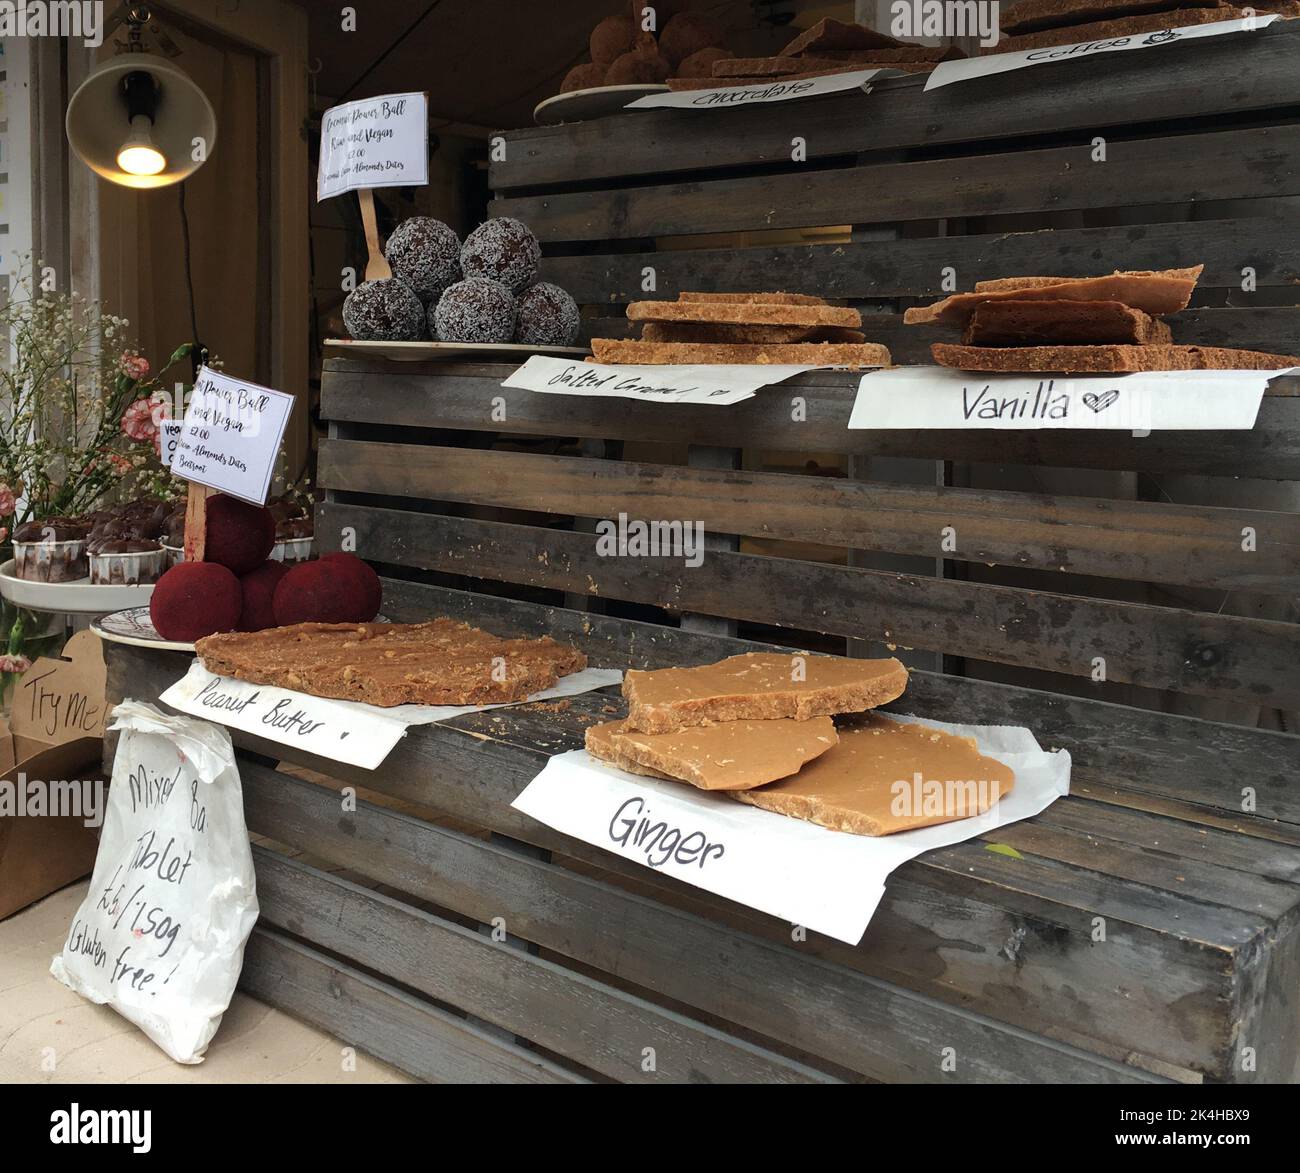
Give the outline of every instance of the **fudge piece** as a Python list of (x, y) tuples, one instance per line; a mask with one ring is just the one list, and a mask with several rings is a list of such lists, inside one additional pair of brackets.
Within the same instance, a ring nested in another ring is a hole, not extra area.
[(804, 721), (814, 717), (861, 711), (892, 701), (904, 692), (908, 678), (907, 669), (895, 658), (875, 660), (749, 652), (705, 666), (644, 671), (630, 670), (624, 675), (623, 694), (629, 703), (627, 730), (657, 734), (722, 721), (766, 721), (788, 718)]
[(1216, 8), (1222, 0), (1020, 0), (1001, 13), (1000, 29), (1006, 35), (1016, 35), (1050, 28), (1094, 22), (1132, 15), (1166, 12), (1176, 9)]
[(657, 343), (635, 340), (593, 339), (591, 344), (595, 361), (599, 363), (645, 365), (684, 364), (802, 364), (837, 367), (885, 367), (892, 363), (887, 347), (876, 344), (803, 343), (783, 345)]
[[(1164, 11), (1143, 13), (1111, 19), (1040, 30), (1016, 36), (1006, 36), (984, 53), (1001, 53), (1112, 39), (1131, 35), (1240, 19), (1247, 15), (1247, 6), (1221, 5), (1213, 8), (1186, 6)], [(1260, 16), (1276, 13), (1286, 17), (1300, 16), (1300, 4), (1293, 1), (1281, 3), (1252, 5), (1253, 12)]]
[(829, 17), (820, 21), (788, 43), (780, 54), (784, 56), (794, 56), (801, 53), (824, 49), (839, 50), (855, 50), (897, 48), (904, 47), (906, 43), (859, 24), (844, 23)]
[(965, 327), (977, 307), (995, 301), (1040, 300), (1104, 301), (1118, 302), (1154, 316), (1177, 312), (1186, 308), (1204, 266), (1199, 265), (1192, 268), (1157, 271), (1116, 272), (1107, 276), (1056, 281), (1043, 278), (1019, 278), (997, 283), (997, 288), (987, 288), (996, 283), (988, 282), (974, 292), (954, 294), (928, 306), (910, 308), (905, 311), (904, 320), (907, 324), (943, 323)]
[(586, 732), (586, 749), (595, 757), (632, 772), (682, 781), (705, 790), (740, 790), (760, 786), (792, 774), (833, 747), (839, 739), (831, 718), (822, 716), (803, 721), (788, 719), (724, 722), (665, 733), (649, 734), (629, 730), (624, 720), (589, 727)]
[(964, 370), (996, 372), (1085, 374), (1090, 373), (1131, 373), (1147, 371), (1204, 370), (1279, 370), (1300, 365), (1299, 357), (1228, 348), (1186, 345), (1111, 345), (988, 347), (934, 343), (931, 348), (936, 364)]
[(472, 705), (515, 702), (555, 685), (560, 676), (586, 668), (585, 654), (549, 639), (506, 639), (442, 617), (425, 623), (407, 625), (375, 623), (344, 624), (302, 623), (255, 633), (234, 633), (210, 636), (196, 643), (196, 650), (210, 672), (251, 682), (283, 687), (318, 696), (359, 701), (385, 707), (409, 703), (436, 705)]
[(979, 753), (975, 739), (956, 736), (925, 725), (900, 723), (874, 714), (858, 725), (840, 730), (840, 743), (794, 775), (758, 789), (731, 792), (731, 797), (754, 806), (852, 834), (877, 836), (950, 822), (984, 813), (1014, 788), (1014, 772), (1002, 762)]
[(713, 344), (747, 344), (758, 345), (818, 342), (863, 343), (866, 337), (861, 331), (842, 327), (814, 327), (646, 322), (642, 330), (641, 340), (647, 342)]
[(829, 304), (825, 299), (812, 295), (782, 292), (756, 293), (691, 292), (683, 291), (678, 294), (679, 302), (706, 302), (722, 304), (744, 304), (758, 302), (770, 304), (819, 306)]
[(859, 310), (846, 307), (795, 305), (754, 301), (736, 304), (689, 301), (641, 301), (628, 304), (626, 314), (629, 321), (678, 322), (748, 325), (791, 325), (811, 327), (826, 326), (861, 327), (862, 319)]
[(1142, 311), (1111, 301), (1017, 300), (984, 303), (976, 308), (962, 338), (964, 345), (988, 347), (1026, 345), (1118, 343), (1144, 345), (1173, 343), (1169, 325)]

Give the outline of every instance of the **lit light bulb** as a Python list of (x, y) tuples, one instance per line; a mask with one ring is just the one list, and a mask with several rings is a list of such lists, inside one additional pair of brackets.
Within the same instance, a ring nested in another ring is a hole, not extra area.
[(131, 120), (131, 132), (117, 153), (116, 160), (118, 167), (127, 174), (138, 176), (150, 176), (159, 174), (166, 168), (167, 160), (154, 144), (151, 135), (152, 121), (147, 115), (139, 114)]

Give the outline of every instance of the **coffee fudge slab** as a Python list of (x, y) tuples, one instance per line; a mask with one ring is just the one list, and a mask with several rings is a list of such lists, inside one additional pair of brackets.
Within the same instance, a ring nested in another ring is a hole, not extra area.
[(1141, 311), (1114, 301), (1024, 300), (987, 302), (975, 308), (961, 341), (969, 346), (1003, 347), (1029, 345), (1113, 343), (1143, 345), (1172, 343), (1172, 333), (1168, 324)]
[(983, 372), (1076, 374), (1195, 370), (1280, 370), (1300, 365), (1298, 357), (1219, 347), (1167, 345), (1130, 346), (1120, 345), (985, 347), (934, 343), (931, 348), (936, 364), (958, 369)]
[(1004, 763), (981, 754), (974, 739), (956, 736), (922, 724), (904, 724), (875, 714), (840, 731), (839, 744), (792, 776), (757, 789), (733, 792), (730, 797), (761, 808), (849, 834), (880, 836), (959, 820), (984, 813), (1014, 788), (1014, 772)]
[(832, 367), (888, 367), (891, 362), (889, 350), (880, 344), (805, 343), (760, 345), (725, 344), (660, 343), (631, 339), (591, 339), (594, 360), (598, 363), (642, 365), (753, 364), (761, 365), (790, 364)]
[(909, 65), (935, 65), (943, 51), (938, 49), (931, 51), (918, 46), (915, 50), (886, 50), (846, 54), (840, 57), (800, 56), (782, 56), (762, 58), (734, 58), (717, 60), (712, 67), (712, 76), (716, 79), (782, 78), (819, 71), (832, 72), (886, 68), (902, 69)]
[(832, 18), (826, 18), (819, 21), (794, 39), (781, 50), (782, 56), (794, 56), (823, 49), (840, 50), (860, 50), (902, 48), (908, 44), (859, 24), (841, 22)]
[(1004, 8), (1000, 22), (1002, 34), (1016, 35), (1070, 25), (1085, 24), (1131, 16), (1181, 9), (1214, 8), (1220, 6), (1221, 0), (1021, 0)]
[(953, 46), (942, 46), (936, 47), (907, 44), (897, 48), (885, 48), (854, 50), (823, 48), (801, 53), (796, 59), (873, 65), (888, 65), (912, 63), (936, 63), (966, 57), (960, 48)]
[(986, 287), (972, 292), (952, 295), (928, 306), (908, 308), (903, 316), (906, 324), (940, 323), (965, 327), (978, 307), (993, 302), (1035, 300), (1108, 301), (1120, 303), (1154, 316), (1177, 312), (1186, 308), (1204, 265), (1199, 265), (1191, 268), (1160, 271), (1116, 272), (1107, 276), (1050, 282), (1043, 278), (1018, 278), (997, 282), (997, 288)]
[[(1247, 6), (1221, 5), (1214, 8), (1185, 6), (1163, 11), (1139, 14), (1081, 24), (1075, 24), (1000, 38), (996, 46), (983, 50), (985, 54), (1013, 52), (1110, 39), (1138, 34), (1240, 19), (1247, 15)], [(1283, 3), (1254, 5), (1253, 12), (1260, 16), (1275, 14), (1290, 18), (1300, 16), (1300, 3), (1289, 0)]]
[(624, 675), (623, 694), (629, 703), (627, 729), (644, 733), (665, 733), (712, 723), (730, 721), (768, 721), (789, 717), (802, 722), (815, 717), (864, 711), (893, 700), (903, 694), (908, 680), (907, 670), (896, 658), (873, 660), (747, 652), (706, 666), (645, 671), (631, 670)]
[(830, 304), (824, 299), (817, 296), (797, 293), (777, 292), (713, 292), (681, 291), (677, 299), (682, 302), (706, 302), (722, 304), (743, 304), (757, 302), (786, 305), (823, 306)]
[(334, 624), (306, 623), (257, 632), (218, 634), (197, 641), (196, 650), (208, 671), (254, 683), (281, 687), (328, 698), (358, 701), (382, 707), (404, 704), (467, 705), (517, 702), (555, 685), (560, 677), (587, 667), (585, 654), (549, 639), (505, 639), (452, 620), (441, 618), (418, 624)]
[(768, 302), (725, 303), (685, 301), (641, 301), (628, 304), (626, 315), (630, 321), (683, 322), (711, 324), (803, 326), (807, 327), (834, 326), (860, 328), (862, 324), (860, 311), (848, 307), (796, 305)]
[(595, 757), (634, 772), (653, 771), (652, 776), (665, 776), (705, 790), (730, 791), (750, 789), (795, 774), (806, 764), (832, 749), (839, 739), (830, 717), (818, 717), (803, 721), (791, 719), (729, 721), (652, 735), (627, 729), (626, 720), (588, 727), (585, 748)]
[(863, 332), (844, 327), (746, 326), (723, 324), (645, 322), (641, 335), (641, 341), (665, 343), (765, 345), (804, 342), (862, 343), (866, 340)]

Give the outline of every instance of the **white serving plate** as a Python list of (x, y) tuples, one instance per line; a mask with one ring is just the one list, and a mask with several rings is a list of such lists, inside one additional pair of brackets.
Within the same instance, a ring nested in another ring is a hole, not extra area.
[[(165, 640), (156, 630), (151, 622), (149, 606), (134, 607), (101, 616), (92, 621), (90, 628), (103, 640), (121, 644), (163, 650), (194, 652), (195, 646), (193, 642)], [(381, 612), (373, 621), (379, 623), (389, 622)]]
[(38, 611), (63, 614), (103, 614), (144, 604), (146, 612), (148, 602), (153, 592), (154, 584), (124, 585), (92, 584), (88, 578), (61, 583), (47, 583), (18, 578), (14, 573), (14, 563), (12, 559), (0, 565), (0, 596), (18, 606)]
[(577, 122), (623, 112), (630, 102), (654, 94), (666, 92), (671, 88), (665, 84), (634, 84), (596, 87), (554, 95), (538, 104), (533, 112), (537, 125), (555, 125), (566, 122)]
[(499, 358), (514, 362), (520, 362), (534, 355), (561, 357), (585, 357), (591, 354), (590, 347), (537, 346), (515, 343), (455, 343), (424, 341), (370, 341), (347, 339), (331, 339), (324, 341), (325, 348), (341, 355), (356, 354), (400, 361), (488, 361)]

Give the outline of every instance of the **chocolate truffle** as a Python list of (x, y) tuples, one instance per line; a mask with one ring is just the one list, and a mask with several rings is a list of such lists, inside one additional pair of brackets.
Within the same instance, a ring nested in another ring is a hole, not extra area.
[(275, 543), (275, 520), (270, 511), (262, 506), (254, 505), (224, 494), (216, 494), (206, 501), (205, 560), (225, 566), (235, 574), (247, 573), (267, 559)]
[(402, 222), (388, 239), (384, 252), (395, 277), (403, 279), (412, 287), (425, 306), (437, 299), (446, 288), (461, 278), (459, 257), (462, 244), (456, 232), (443, 222), (429, 217), (412, 217)]
[(716, 47), (706, 47), (688, 56), (679, 64), (676, 76), (684, 78), (699, 79), (707, 79), (713, 77), (713, 65), (720, 60), (730, 59), (735, 56), (732, 51)]
[(525, 224), (513, 218), (496, 218), (487, 221), (466, 238), (461, 254), (461, 267), (466, 278), (484, 278), (502, 283), (513, 293), (517, 293), (535, 281), (541, 251), (537, 239)]
[(356, 340), (409, 341), (419, 340), (424, 334), (424, 306), (415, 290), (403, 278), (394, 278), (363, 282), (347, 296), (342, 311), (344, 323), (351, 337)]
[(275, 589), (290, 567), (282, 562), (269, 560), (240, 577), (242, 605), (237, 630), (247, 632), (258, 631), (275, 626), (273, 603)]
[(150, 600), (150, 615), (155, 629), (164, 639), (189, 642), (217, 632), (235, 630), (241, 613), (242, 600), (239, 580), (229, 569), (212, 562), (179, 563), (165, 572), (157, 582)]
[(322, 556), (321, 561), (330, 563), (335, 569), (352, 577), (362, 589), (364, 602), (358, 621), (365, 622), (374, 618), (378, 613), (382, 599), (382, 584), (378, 575), (370, 565), (354, 554), (346, 552), (333, 552)]
[(607, 66), (592, 62), (578, 65), (572, 68), (562, 81), (559, 92), (564, 93), (599, 87), (604, 84)]
[(361, 621), (374, 615), (365, 616), (368, 601), (366, 592), (358, 577), (348, 573), (341, 573), (335, 561), (318, 560), (293, 564), (275, 587), (273, 597), (273, 613), (277, 627), (304, 622), (343, 623)]
[(508, 343), (513, 341), (515, 329), (516, 301), (510, 290), (499, 282), (478, 278), (469, 278), (450, 287), (439, 300), (432, 314), (433, 331), (438, 341), (469, 343)]
[(654, 84), (661, 83), (672, 73), (672, 65), (659, 51), (653, 38), (648, 34), (642, 34), (635, 49), (622, 55), (609, 66), (606, 75), (606, 85)]
[(633, 47), (637, 27), (628, 13), (608, 16), (596, 25), (590, 36), (589, 46), (593, 63), (606, 66)]
[(540, 282), (525, 290), (518, 299), (516, 341), (523, 344), (538, 345), (572, 346), (578, 337), (580, 321), (579, 309), (574, 299), (559, 286), (546, 282)]
[(721, 44), (725, 37), (725, 29), (713, 18), (701, 12), (683, 12), (671, 17), (661, 28), (659, 39), (659, 51), (674, 68), (689, 57), (703, 49)]

